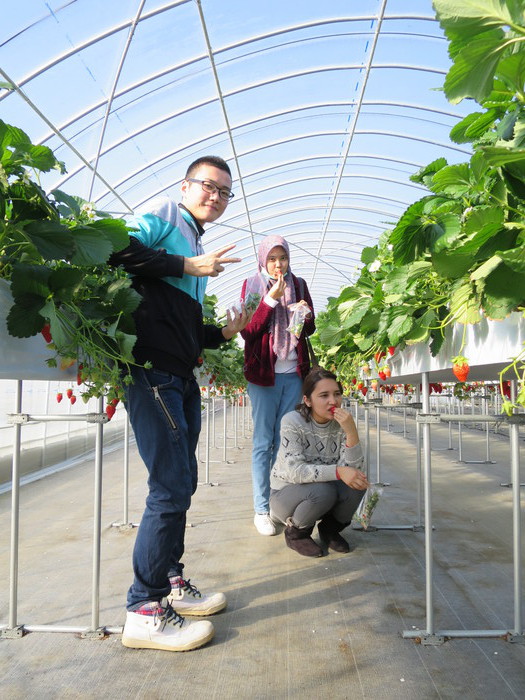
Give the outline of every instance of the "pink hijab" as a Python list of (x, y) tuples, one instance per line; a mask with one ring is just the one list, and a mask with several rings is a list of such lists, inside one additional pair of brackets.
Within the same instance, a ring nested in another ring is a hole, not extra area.
[(296, 302), (295, 286), (293, 282), (291, 270), (289, 246), (286, 240), (282, 236), (272, 234), (265, 237), (260, 243), (258, 249), (258, 273), (247, 280), (245, 296), (251, 293), (259, 293), (263, 298), (276, 281), (269, 276), (266, 267), (268, 256), (275, 247), (280, 246), (286, 251), (289, 263), (288, 270), (285, 276), (286, 287), (284, 292), (273, 312), (270, 323), (270, 332), (273, 337), (273, 349), (279, 360), (285, 360), (292, 349), (296, 347), (298, 339), (295, 335), (287, 331), (291, 314), (288, 309), (289, 305)]

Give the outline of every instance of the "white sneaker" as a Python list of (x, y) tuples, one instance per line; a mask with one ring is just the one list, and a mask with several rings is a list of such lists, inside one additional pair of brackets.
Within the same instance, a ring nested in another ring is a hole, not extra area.
[(269, 513), (255, 513), (254, 520), (254, 524), (259, 534), (266, 536), (272, 536), (277, 534), (277, 530), (275, 525), (271, 518)]
[(174, 611), (165, 598), (164, 598), (161, 603), (149, 603), (150, 611), (146, 614), (128, 611), (123, 631), (122, 644), (127, 647), (165, 650), (170, 651), (188, 651), (202, 646), (212, 639), (214, 635), (214, 628), (210, 621), (202, 621), (188, 622)]
[(176, 612), (183, 615), (207, 616), (218, 612), (226, 607), (227, 603), (225, 595), (221, 592), (214, 593), (207, 595), (200, 592), (195, 586), (191, 584), (189, 578), (186, 582), (182, 577), (178, 577), (172, 580), (172, 585), (171, 594), (168, 595), (168, 601)]

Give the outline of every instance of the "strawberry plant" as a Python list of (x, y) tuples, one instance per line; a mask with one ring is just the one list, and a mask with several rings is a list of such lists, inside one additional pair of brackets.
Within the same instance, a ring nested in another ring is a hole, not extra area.
[[(246, 382), (243, 372), (244, 357), (242, 348), (237, 344), (236, 339), (221, 344), (218, 349), (204, 349), (202, 356), (202, 361), (200, 365), (200, 373), (207, 376), (207, 382), (210, 386), (212, 392), (220, 390), (221, 394), (229, 395), (246, 387)], [(204, 300), (203, 313), (205, 320), (218, 325), (225, 324), (225, 320), (217, 310), (217, 297), (213, 295), (206, 295)]]
[[(316, 317), (317, 332), (313, 344), (322, 363), (335, 363), (343, 382), (374, 356), (378, 366), (385, 348), (403, 349), (410, 344), (426, 344), (431, 355), (437, 356), (453, 324), (476, 324), (484, 317), (498, 321), (523, 308), (525, 292), (525, 7), (513, 0), (456, 0), (433, 0), (437, 16), (449, 42), (451, 67), (445, 79), (444, 92), (453, 104), (467, 98), (476, 100), (481, 108), (465, 117), (451, 129), (450, 140), (460, 144), (471, 144), (473, 154), (468, 162), (451, 165), (443, 158), (438, 158), (410, 178), (427, 189), (427, 195), (410, 205), (391, 229), (384, 232), (376, 245), (362, 249), (362, 267), (356, 283), (342, 289), (338, 297), (329, 300), (326, 310)], [(507, 369), (513, 369), (520, 385), (517, 402), (525, 406), (524, 352)]]
[(65, 368), (77, 362), (79, 379), (84, 385), (84, 396), (99, 396), (105, 393), (108, 385), (118, 385), (121, 369), (133, 363), (132, 350), (135, 340), (132, 314), (140, 300), (125, 274), (107, 264), (110, 255), (128, 245), (128, 229), (123, 221), (113, 219), (80, 198), (68, 195), (58, 190), (47, 194), (39, 184), (40, 174), (56, 168), (64, 173), (64, 165), (56, 159), (48, 147), (34, 145), (23, 131), (0, 120), (0, 279), (10, 286), (13, 302), (7, 317), (8, 332), (14, 337), (25, 338), (41, 333), (52, 354), (47, 362), (49, 366)]

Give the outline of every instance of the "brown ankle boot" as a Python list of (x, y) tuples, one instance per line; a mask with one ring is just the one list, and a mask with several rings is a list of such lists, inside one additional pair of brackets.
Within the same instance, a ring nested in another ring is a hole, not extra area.
[(293, 550), (304, 556), (315, 557), (319, 557), (323, 556), (323, 549), (310, 537), (313, 530), (313, 526), (308, 528), (298, 528), (292, 525), (289, 521), (286, 525), (284, 533), (287, 546)]
[(337, 552), (344, 553), (349, 553), (352, 549), (348, 542), (338, 533), (348, 525), (339, 522), (331, 515), (327, 513), (318, 524), (318, 530), (320, 538), (327, 547)]

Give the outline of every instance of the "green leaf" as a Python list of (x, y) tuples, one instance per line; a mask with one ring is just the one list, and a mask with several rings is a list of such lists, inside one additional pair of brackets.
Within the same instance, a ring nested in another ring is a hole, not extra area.
[(15, 148), (31, 146), (31, 141), (25, 132), (21, 129), (8, 124), (0, 120), (0, 145), (2, 148), (11, 147)]
[(450, 311), (455, 322), (463, 324), (472, 324), (481, 321), (480, 308), (480, 300), (469, 282), (462, 282), (453, 292), (450, 301)]
[(407, 265), (394, 267), (385, 280), (383, 284), (383, 291), (387, 294), (393, 294), (399, 292), (405, 291), (408, 286), (416, 279), (427, 273), (431, 267), (431, 263), (427, 261), (416, 261)]
[(409, 345), (427, 341), (430, 335), (430, 327), (436, 322), (436, 315), (433, 309), (429, 309), (419, 318), (414, 320), (412, 329), (407, 333), (403, 339), (406, 344)]
[(499, 255), (495, 255), (487, 260), (474, 271), (471, 273), (470, 278), (473, 281), (478, 281), (483, 280), (495, 269), (499, 266), (502, 261), (501, 257)]
[(76, 197), (71, 196), (65, 193), (58, 189), (54, 189), (50, 193), (55, 199), (59, 203), (65, 205), (65, 207), (59, 207), (62, 214), (66, 217), (79, 217), (81, 209)]
[(468, 163), (462, 163), (443, 168), (435, 174), (432, 180), (433, 190), (440, 193), (444, 193), (453, 196), (460, 196), (465, 194), (471, 190), (470, 173), (470, 169)]
[(372, 300), (368, 297), (362, 297), (353, 304), (351, 313), (347, 314), (341, 313), (342, 320), (345, 321), (345, 327), (348, 328), (359, 323), (364, 316), (368, 311), (372, 302)]
[(83, 282), (85, 278), (85, 273), (78, 268), (68, 267), (60, 267), (52, 271), (48, 281), (50, 289), (54, 296), (63, 301), (72, 301), (77, 293), (79, 287)]
[(509, 88), (514, 93), (522, 93), (525, 82), (525, 52), (522, 51), (505, 57), (500, 61), (497, 70), (497, 75)]
[(436, 225), (435, 232), (435, 237), (433, 243), (431, 242), (430, 249), (438, 253), (452, 246), (459, 238), (461, 234), (461, 222), (459, 217), (454, 214), (446, 214), (439, 217), (439, 229)]
[(442, 202), (440, 198), (432, 196), (420, 199), (408, 208), (397, 223), (391, 235), (391, 242), (393, 246), (393, 255), (395, 264), (406, 264), (422, 256), (428, 249), (429, 241), (440, 234), (439, 228), (434, 231), (435, 221), (430, 213), (437, 202)]
[(71, 259), (72, 263), (81, 266), (89, 266), (102, 264), (107, 262), (113, 250), (111, 242), (103, 235), (99, 231), (86, 227), (78, 227), (71, 230), (76, 250)]
[(25, 305), (14, 303), (7, 316), (6, 322), (9, 334), (15, 337), (22, 338), (27, 338), (36, 335), (43, 327), (44, 320), (35, 307), (29, 308)]
[(525, 163), (525, 148), (516, 149), (503, 147), (490, 146), (488, 147), (481, 147), (480, 151), (483, 155), (487, 166), (496, 167), (501, 167), (513, 163)]
[(456, 143), (468, 143), (476, 140), (483, 136), (487, 130), (493, 126), (497, 115), (496, 109), (490, 109), (483, 113), (478, 112), (472, 113), (468, 115), (454, 126), (450, 132), (450, 139)]
[(62, 313), (58, 310), (53, 300), (48, 300), (41, 310), (41, 315), (48, 319), (50, 324), (50, 330), (53, 342), (59, 351), (66, 352), (69, 350), (72, 353), (76, 352), (76, 344), (75, 340), (76, 334), (75, 328), (71, 321)]
[(504, 263), (512, 270), (521, 274), (525, 274), (525, 246), (520, 247), (513, 250), (509, 250), (504, 252), (500, 252), (499, 255)]
[(395, 309), (392, 321), (388, 330), (388, 335), (392, 345), (397, 345), (404, 339), (405, 335), (409, 333), (412, 328), (414, 321), (413, 317), (406, 312), (406, 310), (399, 309)]
[(353, 337), (353, 339), (358, 348), (363, 352), (365, 352), (371, 348), (374, 342), (374, 337), (371, 335), (366, 335), (359, 333)]
[(445, 339), (444, 335), (440, 329), (432, 330), (430, 334), (432, 340), (429, 347), (432, 356), (434, 357), (438, 355), (440, 351)]
[(49, 284), (49, 279), (51, 275), (51, 270), (45, 266), (21, 264), (15, 264), (13, 268), (11, 276), (11, 292), (15, 300), (19, 303), (19, 297), (26, 295), (31, 295), (40, 299), (41, 303), (49, 296), (51, 292)]
[(343, 330), (338, 326), (333, 326), (329, 325), (318, 332), (319, 338), (322, 345), (326, 347), (330, 347), (339, 344), (341, 340), (343, 334)]
[(455, 57), (454, 63), (447, 74), (444, 85), (445, 95), (452, 104), (456, 104), (466, 98), (474, 98), (479, 104), (490, 95), (493, 85), (497, 65), (507, 47), (503, 42), (503, 33), (499, 30), (493, 30), (471, 39), (467, 45), (463, 47)]
[(433, 4), (439, 21), (446, 32), (452, 32), (454, 36), (459, 34), (467, 38), (488, 30), (512, 24), (515, 18), (520, 19), (512, 14), (503, 0), (434, 0)]
[(25, 231), (40, 254), (45, 260), (63, 260), (68, 259), (72, 256), (74, 249), (74, 245), (73, 238), (68, 228), (56, 222), (45, 220), (33, 221), (25, 226)]
[(380, 313), (376, 311), (372, 312), (367, 312), (361, 321), (360, 328), (361, 332), (366, 333), (374, 333), (378, 328), (380, 316)]
[(525, 298), (525, 275), (517, 273), (506, 265), (502, 263), (486, 278), (482, 299), (483, 307), (489, 317), (495, 319), (502, 319), (522, 305)]
[(129, 246), (129, 229), (124, 221), (120, 219), (116, 219), (106, 218), (90, 223), (88, 227), (97, 231), (105, 237), (111, 244), (112, 248), (112, 252), (117, 252)]
[(366, 247), (362, 249), (361, 256), (361, 261), (365, 265), (373, 262), (377, 258), (378, 254), (378, 250), (377, 245), (373, 247)]
[(450, 279), (456, 279), (463, 276), (474, 263), (474, 257), (471, 253), (463, 255), (456, 252), (444, 251), (432, 254), (432, 262), (435, 269), (440, 276)]
[(135, 335), (126, 334), (119, 330), (116, 335), (118, 346), (120, 353), (124, 360), (126, 360), (131, 363), (134, 362), (133, 354), (132, 352), (137, 339)]
[(141, 295), (132, 288), (129, 287), (118, 290), (114, 296), (113, 295), (111, 306), (119, 313), (126, 314), (130, 314), (137, 309), (142, 299)]
[(43, 172), (48, 172), (56, 166), (56, 159), (50, 148), (40, 145), (32, 145), (27, 151), (27, 165)]

